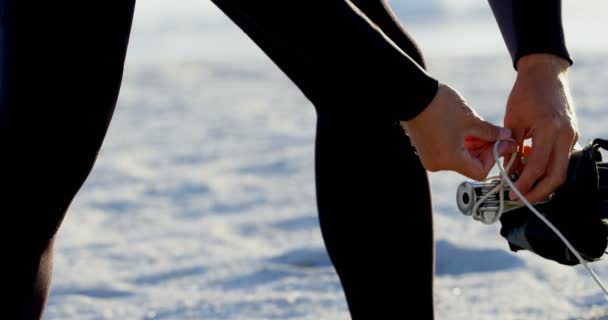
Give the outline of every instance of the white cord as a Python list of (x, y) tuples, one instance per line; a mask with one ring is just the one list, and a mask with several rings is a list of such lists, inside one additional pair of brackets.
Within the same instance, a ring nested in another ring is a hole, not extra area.
[[(497, 192), (499, 193), (499, 209), (496, 215), (490, 220), (484, 220), (484, 217), (479, 217), (481, 221), (487, 224), (491, 224), (499, 220), (503, 213), (504, 209), (504, 186), (505, 182), (502, 178), (499, 183), (493, 188), (480, 198), (475, 204), (472, 211), (477, 216), (479, 206), (492, 196)], [(514, 163), (516, 158), (515, 156), (512, 156), (505, 170), (508, 172)], [(489, 181), (501, 178), (498, 176), (493, 176), (486, 179), (485, 181)]]
[[(608, 290), (584, 259), (583, 259), (579, 253), (561, 233), (558, 229), (539, 212), (533, 206), (521, 193), (515, 186), (511, 179), (509, 177), (507, 171), (500, 162), (498, 151), (499, 140), (494, 145), (493, 150), (493, 154), (498, 167), (502, 175), (502, 181), (506, 181), (507, 183), (523, 203), (557, 235), (585, 268), (590, 275), (602, 290), (608, 299)], [(516, 155), (518, 153), (513, 153), (512, 160)], [(512, 164), (510, 160), (509, 167)]]

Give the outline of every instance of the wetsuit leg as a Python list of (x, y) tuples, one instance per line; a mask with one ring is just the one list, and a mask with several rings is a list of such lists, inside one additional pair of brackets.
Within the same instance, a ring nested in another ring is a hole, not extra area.
[[(315, 23), (321, 24), (328, 34), (333, 34), (343, 24), (358, 26), (339, 14), (333, 24), (315, 20), (318, 14), (329, 11), (325, 6), (332, 6), (338, 1), (306, 2), (307, 7), (290, 10), (271, 10), (266, 3), (232, 0), (213, 0), (290, 78), (310, 100), (317, 110), (316, 169), (317, 200), (321, 229), (328, 252), (342, 283), (350, 311), (353, 319), (433, 319), (433, 279), (434, 247), (432, 230), (431, 201), (427, 175), (397, 120), (386, 116), (382, 104), (386, 103), (408, 109), (408, 94), (422, 89), (425, 84), (412, 81), (399, 82), (404, 99), (384, 100), (386, 92), (373, 85), (378, 81), (399, 79), (386, 73), (372, 77), (366, 68), (385, 58), (375, 45), (383, 45), (365, 38), (360, 40), (367, 45), (358, 46), (356, 39), (362, 36), (355, 31), (342, 33), (336, 37), (328, 37), (321, 31), (315, 29), (299, 34), (300, 29), (315, 28)], [(404, 33), (381, 1), (356, 1), (356, 5), (404, 51), (422, 67), (424, 63), (414, 42)], [(338, 72), (336, 66), (350, 55), (368, 59), (354, 61), (349, 72)], [(351, 79), (362, 73), (371, 77)], [(333, 46), (331, 41), (341, 41), (342, 46)], [(286, 34), (280, 30), (294, 30), (293, 35)], [(303, 12), (307, 15), (300, 17), (297, 12)], [(285, 2), (271, 2), (278, 6)], [(352, 43), (344, 38), (353, 38)], [(325, 50), (326, 54), (315, 54)]]
[[(434, 245), (432, 223), (432, 207), (427, 174), (411, 146), (407, 137), (398, 124), (388, 121), (370, 122), (368, 118), (350, 119), (327, 117), (319, 112), (317, 125), (316, 172), (317, 198), (321, 228), (327, 249), (342, 283), (352, 318), (359, 319), (400, 318), (433, 319)], [(422, 56), (415, 43), (403, 30), (383, 0), (359, 0), (353, 2), (403, 50), (421, 66), (425, 66)], [(417, 90), (414, 86), (402, 90)]]
[(57, 1), (35, 2), (16, 0), (0, 0), (0, 46), (1, 50), (0, 95), (0, 186), (2, 221), (3, 229), (1, 233), (3, 280), (2, 319), (40, 319), (47, 299), (51, 276), (54, 238), (68, 207), (91, 170), (111, 119), (119, 91), (135, 2), (131, 0), (91, 2), (85, 1)]
[[(327, 249), (342, 283), (352, 319), (433, 319), (434, 245), (432, 227), (432, 205), (427, 174), (413, 150), (407, 137), (397, 123), (389, 121), (377, 121), (367, 118), (330, 117), (319, 111), (318, 115), (316, 149), (316, 181), (318, 206), (321, 228)], [(425, 66), (422, 56), (415, 43), (403, 30), (382, 0), (358, 0), (353, 2), (403, 50), (421, 66)], [(402, 90), (416, 90), (415, 85)]]
[(321, 228), (327, 249), (342, 284), (352, 319), (433, 319), (433, 270), (434, 266), (431, 203), (426, 172), (410, 147), (409, 142), (398, 125), (390, 123), (375, 123), (360, 119), (336, 119), (319, 114), (317, 125), (316, 156), (316, 180), (318, 208)]

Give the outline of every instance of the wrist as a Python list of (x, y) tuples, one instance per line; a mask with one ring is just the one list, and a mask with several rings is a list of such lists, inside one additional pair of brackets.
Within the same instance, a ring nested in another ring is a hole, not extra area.
[(422, 111), (410, 119), (406, 120), (401, 120), (400, 123), (404, 130), (405, 129), (407, 134), (410, 125), (418, 123), (422, 121), (427, 117), (426, 115), (430, 112), (429, 110), (434, 103), (437, 103), (437, 100), (440, 99), (441, 92), (445, 89), (444, 87), (445, 85), (439, 82), (437, 84), (437, 90), (431, 100), (424, 108)]
[(559, 74), (567, 73), (570, 67), (570, 62), (566, 59), (557, 55), (541, 53), (536, 53), (521, 57), (517, 62), (517, 66), (518, 74), (521, 74), (533, 72), (539, 72)]

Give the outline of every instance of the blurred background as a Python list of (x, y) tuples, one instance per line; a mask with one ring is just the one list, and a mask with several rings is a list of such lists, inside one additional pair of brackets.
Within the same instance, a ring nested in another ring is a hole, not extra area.
[[(53, 287), (45, 319), (349, 319), (342, 291), (322, 243), (316, 213), (313, 172), (315, 114), (311, 105), (269, 59), (208, 0), (163, 1), (145, 0), (137, 4), (121, 95), (115, 115), (94, 171), (75, 200), (58, 237)], [(600, 291), (582, 269), (565, 267), (525, 253), (512, 254), (498, 233), (499, 225), (486, 226), (460, 214), (455, 205), (455, 190), (464, 177), (450, 172), (432, 173), (437, 259), (436, 301), (437, 319), (608, 319), (608, 307)], [(483, 117), (500, 125), (515, 72), (487, 2), (476, 0), (389, 1), (403, 24), (418, 42), (428, 61), (430, 73), (459, 90)], [(582, 144), (597, 136), (607, 137), (608, 42), (606, 38), (608, 2), (600, 0), (562, 1), (566, 39), (575, 62), (569, 77), (579, 118)], [(601, 278), (608, 282), (608, 263), (593, 263)], [(399, 295), (416, 294), (403, 287)], [(409, 256), (404, 243), (403, 258)]]

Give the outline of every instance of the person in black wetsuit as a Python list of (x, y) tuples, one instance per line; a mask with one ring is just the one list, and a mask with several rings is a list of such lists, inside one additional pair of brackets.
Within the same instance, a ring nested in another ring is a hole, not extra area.
[[(321, 0), (291, 1), (211, 0), (253, 40), (311, 101), (317, 111), (316, 170), (317, 201), (322, 235), (338, 275), (353, 319), (409, 318), (432, 319), (434, 263), (431, 198), (426, 170), (452, 170), (475, 179), (485, 178), (493, 164), (490, 148), (494, 141), (514, 137), (520, 145), (525, 138), (533, 138), (533, 151), (516, 186), (532, 201), (544, 198), (563, 181), (570, 152), (578, 136), (565, 76), (572, 62), (563, 37), (560, 0), (489, 0), (518, 74), (507, 106), (503, 129), (480, 119), (455, 90), (426, 73), (424, 60), (414, 41), (405, 32), (384, 0)], [(0, 0), (0, 93), (1, 193), (4, 229), (2, 233), (4, 290), (2, 317), (8, 319), (40, 319), (47, 299), (51, 276), (53, 241), (67, 209), (91, 170), (107, 130), (119, 92), (135, 1), (78, 2), (74, 1), (30, 3), (16, 0)], [(501, 155), (515, 150), (514, 144), (502, 143)]]

